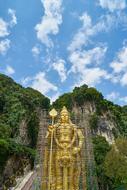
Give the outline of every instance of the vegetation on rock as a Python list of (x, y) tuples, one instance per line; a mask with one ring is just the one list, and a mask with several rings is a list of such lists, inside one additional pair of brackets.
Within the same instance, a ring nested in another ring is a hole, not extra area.
[(108, 189), (112, 189), (112, 182), (109, 177), (106, 176), (104, 168), (104, 164), (105, 158), (107, 154), (110, 150), (111, 148), (107, 141), (106, 141), (104, 137), (100, 136), (97, 136), (93, 138), (94, 152), (95, 161), (96, 167), (97, 179), (99, 187), (99, 189), (104, 190)]
[(119, 187), (124, 186), (124, 190), (125, 189), (127, 188), (127, 139), (122, 138), (118, 138), (115, 143), (112, 147), (110, 151), (108, 152), (106, 156), (105, 161), (104, 167), (106, 175), (114, 182), (113, 185), (114, 189), (117, 188), (121, 188)]
[(72, 109), (75, 104), (80, 107), (84, 107), (87, 102), (90, 102), (91, 105), (94, 104), (96, 108), (96, 113), (94, 113), (94, 114), (91, 121), (92, 123), (91, 127), (94, 128), (93, 124), (97, 125), (93, 122), (97, 122), (97, 118), (100, 117), (105, 111), (108, 115), (109, 119), (111, 119), (114, 121), (115, 121), (117, 129), (115, 130), (120, 134), (116, 134), (116, 136), (120, 135), (125, 136), (127, 136), (127, 106), (122, 107), (118, 105), (113, 104), (112, 102), (105, 99), (104, 99), (103, 95), (94, 88), (90, 88), (86, 85), (84, 85), (80, 87), (75, 87), (73, 91), (71, 93), (67, 93), (59, 97), (53, 104), (53, 105), (56, 109), (60, 109), (64, 104), (68, 109), (72, 110)]
[[(94, 88), (90, 88), (86, 85), (84, 85), (80, 87), (75, 87), (73, 91), (71, 93), (67, 93), (59, 97), (53, 104), (54, 107), (58, 109), (62, 108), (63, 105), (65, 105), (71, 110), (72, 110), (74, 105), (78, 108), (84, 108), (88, 101), (90, 105), (94, 105), (95, 109), (90, 115), (90, 126), (92, 131), (94, 130), (96, 131), (98, 127), (98, 122), (101, 117), (101, 116), (106, 115), (107, 119), (107, 120), (111, 120), (114, 124), (114, 128), (112, 130), (112, 135), (113, 133), (115, 139), (119, 137), (123, 138), (127, 138), (127, 106), (122, 107), (118, 105), (113, 104), (112, 102), (105, 99), (104, 99), (103, 95)], [(113, 173), (113, 168), (111, 167), (110, 169), (110, 163), (111, 165), (113, 161), (112, 156), (113, 151), (111, 147), (104, 137), (100, 136), (94, 136), (93, 139), (94, 152), (95, 160), (96, 167), (97, 179), (99, 185), (99, 189), (102, 190), (113, 189), (117, 188), (115, 185), (117, 180), (117, 184), (118, 182), (118, 176), (116, 177), (112, 177), (108, 174), (110, 174), (110, 170), (111, 168)], [(122, 164), (125, 165), (125, 161), (124, 164), (122, 159), (118, 158), (119, 160), (119, 164), (121, 167), (121, 171), (122, 169)], [(124, 177), (125, 177), (124, 181), (127, 180), (127, 175), (124, 169)], [(106, 158), (107, 168), (106, 170), (104, 169), (105, 165), (105, 160)], [(122, 180), (118, 184), (124, 185), (125, 181), (124, 183)], [(116, 170), (114, 167), (114, 175)], [(118, 169), (117, 172), (119, 173)]]
[[(39, 119), (38, 117), (39, 109), (49, 109), (50, 104), (50, 100), (37, 91), (32, 89), (33, 88), (24, 88), (20, 85), (16, 83), (10, 78), (2, 74), (0, 74), (0, 180), (2, 184), (2, 173), (6, 164), (7, 160), (13, 155), (17, 155), (21, 157), (23, 156), (27, 156), (31, 161), (32, 164), (37, 151), (35, 150), (36, 146), (39, 126)], [(30, 139), (30, 143), (24, 146), (22, 142), (18, 142), (19, 132), (19, 127), (21, 122), (25, 117), (26, 121), (27, 119), (28, 137)]]
[[(127, 136), (127, 106), (122, 107), (114, 104), (110, 101), (104, 99), (103, 95), (94, 88), (90, 88), (86, 85), (79, 87), (75, 87), (73, 91), (65, 94), (61, 96), (50, 106), (50, 100), (37, 91), (30, 88), (24, 88), (20, 85), (16, 83), (10, 78), (4, 75), (0, 74), (0, 183), (4, 182), (3, 181), (2, 175), (8, 160), (11, 156), (15, 156), (19, 158), (26, 157), (30, 160), (32, 166), (33, 164), (36, 153), (36, 147), (39, 128), (39, 113), (41, 109), (48, 109), (54, 107), (57, 109), (61, 109), (65, 105), (69, 110), (73, 110), (74, 105), (75, 107), (83, 109), (87, 103), (88, 103), (94, 107), (94, 111), (90, 113), (90, 125), (91, 129), (96, 131), (98, 127), (98, 122), (102, 115), (106, 115), (106, 118), (113, 121), (115, 126), (112, 130), (112, 133), (117, 140), (115, 145), (111, 146), (104, 137), (100, 136), (93, 136), (93, 144), (95, 161), (96, 167), (97, 179), (99, 186), (100, 190), (114, 189), (122, 185), (126, 188), (127, 182), (127, 159), (126, 161), (127, 153), (127, 144), (126, 140)], [(25, 119), (27, 127), (27, 135), (29, 140), (26, 146), (20, 139), (19, 141), (20, 131), (20, 125), (22, 120)]]

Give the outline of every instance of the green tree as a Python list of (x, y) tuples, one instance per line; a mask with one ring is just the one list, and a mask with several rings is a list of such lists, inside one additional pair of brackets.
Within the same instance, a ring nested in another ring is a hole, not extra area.
[(71, 93), (67, 93), (61, 96), (53, 103), (53, 107), (57, 108), (55, 109), (60, 109), (64, 106), (65, 106), (69, 109), (72, 109), (72, 98)]
[(98, 125), (99, 116), (95, 113), (91, 116), (90, 123), (91, 130), (92, 128), (93, 130), (97, 129)]
[[(28, 157), (33, 166), (33, 162), (35, 157), (36, 151), (34, 150), (36, 146), (39, 126), (39, 119), (37, 116), (36, 112), (39, 112), (39, 110), (44, 109), (49, 109), (50, 105), (50, 100), (39, 92), (38, 91), (31, 88), (24, 88), (20, 85), (15, 82), (9, 77), (6, 76), (2, 74), (0, 74), (0, 176), (3, 176), (3, 173), (6, 162), (10, 157), (16, 155), (22, 158), (24, 155)], [(17, 140), (19, 136), (19, 129), (21, 121), (25, 119), (25, 120), (29, 121), (25, 123), (27, 123), (28, 133), (30, 143), (30, 147), (27, 147), (27, 145), (22, 145), (22, 141), (18, 145)], [(0, 182), (1, 184), (1, 180), (0, 178)]]
[(104, 168), (104, 161), (107, 153), (110, 149), (110, 146), (104, 137), (100, 136), (98, 136), (93, 138), (94, 154), (96, 166), (96, 170), (98, 183), (99, 187), (100, 190), (107, 190), (107, 188), (111, 189), (112, 187), (112, 183), (110, 179), (105, 175)]
[(32, 148), (36, 148), (37, 139), (38, 135), (39, 127), (39, 120), (36, 113), (34, 112), (33, 112), (30, 117), (28, 123), (28, 136), (30, 140), (30, 145)]
[(126, 189), (127, 187), (127, 139), (126, 139), (120, 138), (122, 139), (117, 139), (115, 144), (112, 146), (111, 150), (107, 153), (105, 161), (105, 173), (110, 179), (114, 181), (114, 187), (116, 188), (122, 185), (124, 185)]

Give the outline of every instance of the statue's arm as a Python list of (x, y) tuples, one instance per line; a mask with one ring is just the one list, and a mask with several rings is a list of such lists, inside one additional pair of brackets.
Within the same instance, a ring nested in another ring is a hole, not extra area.
[(49, 125), (47, 130), (45, 138), (45, 142), (47, 146), (50, 146), (52, 137), (54, 140), (54, 132), (56, 125)]
[(84, 136), (81, 130), (79, 129), (77, 129), (77, 132), (79, 140), (79, 145), (80, 151), (82, 147), (84, 142)]
[(49, 125), (48, 128), (47, 132), (46, 133), (45, 139), (46, 137), (46, 139), (50, 137), (53, 129), (55, 127), (53, 125)]
[(76, 126), (76, 132), (78, 139), (78, 146), (73, 148), (73, 153), (76, 154), (80, 152), (82, 148), (84, 141), (84, 136), (81, 130), (79, 128), (78, 130)]

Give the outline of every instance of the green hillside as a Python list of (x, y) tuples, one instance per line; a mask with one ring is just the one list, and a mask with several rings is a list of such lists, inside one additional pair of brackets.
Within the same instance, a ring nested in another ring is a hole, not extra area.
[[(90, 123), (91, 131), (97, 131), (98, 126), (98, 122), (103, 115), (105, 114), (106, 116), (106, 120), (109, 121), (111, 120), (114, 124), (115, 127), (113, 128), (111, 132), (115, 139), (116, 139), (116, 143), (115, 147), (116, 149), (114, 149), (114, 145), (111, 146), (106, 140), (105, 137), (100, 136), (96, 135), (93, 135), (93, 144), (95, 161), (96, 167), (96, 171), (97, 179), (99, 187), (99, 190), (104, 190), (111, 189), (109, 190), (122, 189), (127, 189), (127, 167), (126, 169), (127, 163), (127, 159), (126, 155), (127, 151), (127, 106), (122, 107), (118, 105), (116, 105), (112, 102), (105, 99), (104, 99), (103, 95), (94, 88), (90, 88), (86, 85), (84, 85), (80, 87), (75, 87), (73, 91), (71, 93), (67, 93), (61, 96), (53, 103), (53, 107), (57, 108), (55, 109), (59, 109), (64, 105), (66, 105), (70, 110), (74, 110), (73, 109), (74, 104), (77, 108), (84, 108), (86, 104), (90, 103), (90, 104), (95, 106), (95, 108), (96, 108), (94, 112), (90, 114), (91, 120), (90, 118)], [(102, 125), (101, 129), (103, 132), (103, 127)], [(117, 147), (117, 146), (120, 147), (117, 151)], [(124, 147), (123, 149), (119, 149), (123, 146)]]
[[(94, 154), (96, 166), (97, 179), (99, 186), (100, 190), (114, 189), (118, 189), (120, 187), (126, 188), (127, 182), (126, 169), (127, 161), (126, 157), (127, 147), (127, 106), (122, 107), (114, 104), (110, 101), (104, 99), (103, 95), (94, 88), (90, 88), (86, 85), (79, 87), (75, 87), (73, 91), (69, 93), (64, 94), (57, 99), (51, 106), (50, 104), (50, 100), (39, 92), (31, 88), (24, 88), (20, 85), (16, 83), (10, 78), (0, 73), (0, 188), (3, 183), (6, 187), (5, 189), (12, 185), (13, 186), (15, 181), (14, 179), (17, 174), (17, 168), (20, 173), (20, 175), (23, 174), (23, 166), (25, 158), (30, 163), (32, 169), (36, 153), (36, 148), (39, 126), (39, 111), (42, 109), (49, 109), (54, 106), (57, 109), (61, 109), (64, 105), (71, 111), (74, 106), (83, 109), (85, 104), (90, 103), (88, 104), (93, 105), (96, 109), (91, 115), (90, 123), (91, 131), (96, 131), (98, 127), (98, 122), (101, 117), (105, 112), (107, 120), (112, 120), (115, 126), (112, 130), (112, 134), (116, 140), (117, 152), (114, 148), (114, 144), (113, 146), (108, 143), (104, 137), (93, 134), (93, 142)], [(9, 178), (9, 173), (7, 177), (4, 172), (8, 161), (11, 157), (12, 158), (20, 161), (18, 165), (12, 171), (14, 175)], [(28, 141), (25, 145), (19, 137), (21, 122), (24, 120), (27, 126), (27, 131)], [(19, 164), (22, 168), (18, 168)], [(124, 146), (124, 149), (120, 148)]]
[[(32, 89), (33, 88), (24, 88), (20, 85), (16, 83), (10, 78), (4, 75), (0, 74), (0, 172), (1, 176), (0, 180), (2, 180), (2, 173), (9, 157), (14, 156), (12, 155), (19, 157), (27, 156), (31, 163), (32, 167), (33, 163), (36, 151), (35, 152), (36, 147), (38, 131), (39, 120), (38, 115), (38, 109), (49, 109), (50, 104), (50, 100), (37, 91)], [(22, 142), (18, 142), (19, 131), (19, 127), (21, 122), (25, 117), (27, 123), (28, 129), (28, 133), (29, 143), (24, 146)]]
[[(53, 104), (53, 107), (57, 108), (55, 109), (60, 109), (64, 105), (70, 109), (71, 111), (75, 103), (77, 107), (82, 107), (82, 109), (86, 102), (90, 102), (90, 103), (95, 105), (96, 109), (96, 113), (93, 116), (93, 126), (96, 127), (97, 118), (101, 115), (102, 115), (102, 113), (110, 111), (109, 118), (109, 120), (111, 116), (112, 118), (115, 122), (117, 127), (116, 131), (120, 133), (119, 134), (123, 136), (127, 136), (127, 106), (124, 106), (122, 107), (118, 105), (116, 105), (112, 102), (105, 99), (104, 98), (102, 94), (94, 88), (90, 87), (90, 88), (86, 85), (84, 85), (80, 87), (75, 87), (73, 91), (70, 93), (68, 93), (64, 94), (57, 99)], [(115, 131), (114, 132), (115, 134)], [(117, 134), (116, 135), (117, 137)]]

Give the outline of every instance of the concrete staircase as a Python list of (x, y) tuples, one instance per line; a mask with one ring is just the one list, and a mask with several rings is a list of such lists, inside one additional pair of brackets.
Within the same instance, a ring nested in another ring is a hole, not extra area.
[[(93, 149), (92, 137), (91, 130), (89, 124), (90, 114), (89, 114), (82, 110), (77, 116), (75, 115), (72, 120), (72, 122), (76, 124), (81, 129), (84, 134), (85, 140), (84, 148), (82, 152), (83, 156), (84, 159), (85, 157), (85, 160), (83, 160), (83, 171), (82, 169), (83, 175), (81, 176), (88, 176), (83, 178), (83, 187), (82, 185), (81, 189), (94, 190), (98, 190), (98, 186), (96, 174), (95, 169), (95, 163)], [(41, 110), (39, 117), (40, 119), (40, 125), (38, 137), (37, 146), (38, 155), (35, 162), (35, 170), (25, 178), (23, 183), (19, 185), (22, 185), (22, 189), (20, 186), (15, 189), (16, 190), (36, 190), (34, 189), (40, 190), (42, 178), (42, 165), (44, 157), (45, 139), (47, 128), (50, 122), (50, 117), (49, 119), (47, 110)], [(35, 188), (36, 185), (35, 180), (36, 178), (36, 182), (39, 184), (38, 188)], [(87, 189), (86, 187), (87, 184)], [(80, 114), (80, 118), (79, 116)]]
[(93, 150), (92, 135), (89, 123), (90, 117), (91, 116), (84, 112), (83, 111), (82, 118), (82, 125), (84, 129), (85, 143), (85, 158), (86, 168), (87, 184), (88, 187), (86, 188), (89, 190), (98, 190), (98, 186), (96, 174), (95, 165), (94, 154)]

